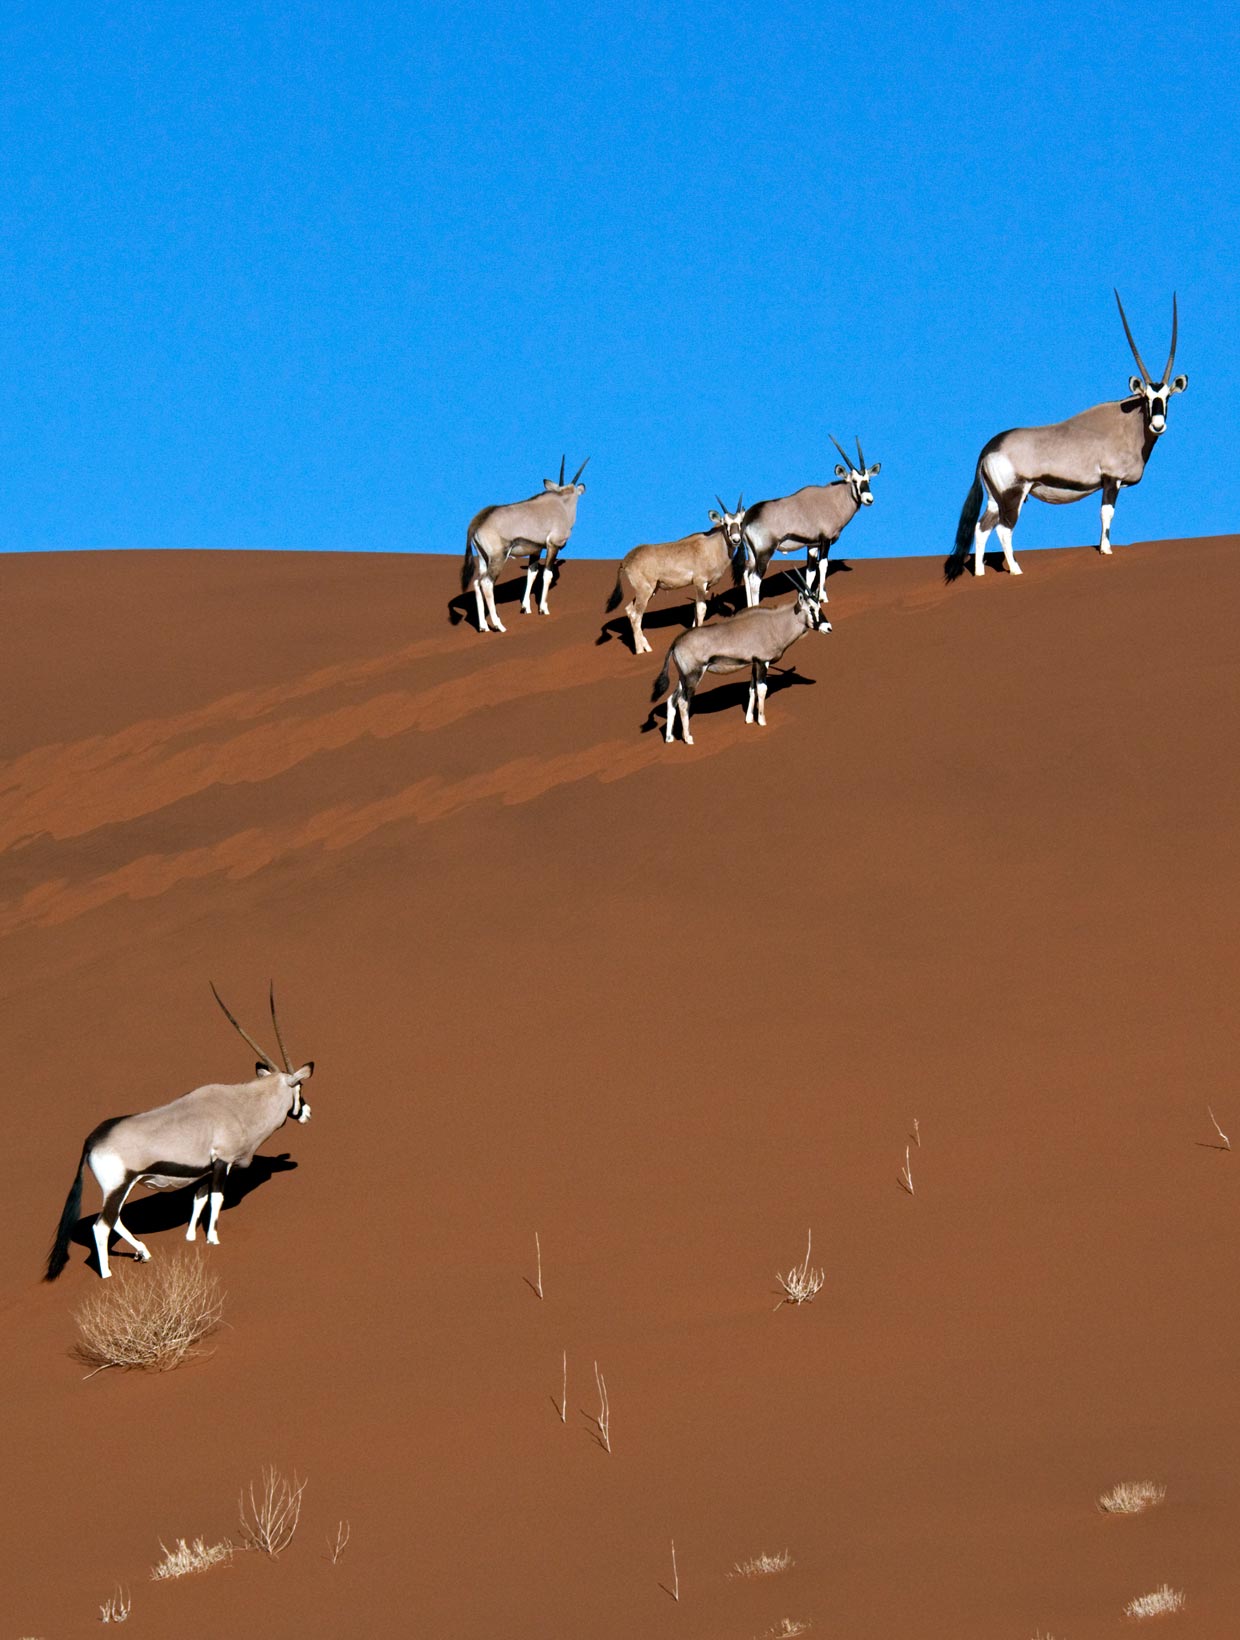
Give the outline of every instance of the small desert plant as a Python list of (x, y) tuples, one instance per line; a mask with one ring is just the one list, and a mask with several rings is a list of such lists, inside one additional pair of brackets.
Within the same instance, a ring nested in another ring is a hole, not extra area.
[(784, 1295), (774, 1308), (778, 1310), (784, 1303), (801, 1304), (811, 1301), (821, 1289), (825, 1282), (825, 1270), (812, 1268), (810, 1264), (812, 1231), (807, 1234), (807, 1250), (803, 1263), (786, 1273), (776, 1273)]
[(609, 1398), (605, 1381), (599, 1370), (597, 1361), (594, 1362), (594, 1369), (600, 1401), (600, 1410), (595, 1420), (600, 1441), (606, 1452), (611, 1453), (610, 1436), (610, 1411)]
[(129, 1593), (118, 1584), (114, 1593), (100, 1607), (100, 1622), (105, 1623), (125, 1623), (130, 1615), (131, 1603)]
[(1222, 1147), (1230, 1152), (1231, 1146), (1229, 1137), (1221, 1128), (1213, 1112), (1212, 1108), (1208, 1106), (1208, 1111), (1213, 1125), (1222, 1143)]
[(95, 1291), (81, 1305), (75, 1316), (81, 1336), (72, 1353), (94, 1370), (89, 1376), (109, 1368), (167, 1371), (205, 1352), (199, 1346), (221, 1326), (223, 1298), (217, 1278), (208, 1272), (201, 1256), (188, 1253), (161, 1262), (152, 1270), (135, 1270)]
[(239, 1500), (241, 1538), (245, 1548), (259, 1550), (274, 1559), (290, 1544), (298, 1525), (302, 1498), (307, 1482), (295, 1476), (291, 1482), (271, 1465), (263, 1470), (261, 1484), (251, 1483), (247, 1494), (243, 1491)]
[(786, 1548), (781, 1552), (774, 1554), (762, 1553), (735, 1564), (729, 1577), (738, 1578), (751, 1578), (778, 1574), (789, 1569), (794, 1563), (789, 1550)]
[(190, 1544), (184, 1538), (178, 1539), (172, 1549), (159, 1540), (164, 1559), (150, 1571), (153, 1580), (173, 1579), (204, 1571), (215, 1565), (230, 1561), (234, 1551), (232, 1543), (226, 1540), (208, 1546), (200, 1536)]
[(1165, 1583), (1158, 1589), (1142, 1596), (1134, 1598), (1124, 1607), (1125, 1615), (1138, 1620), (1162, 1615), (1182, 1610), (1186, 1602), (1184, 1593), (1173, 1589)]
[(343, 1520), (339, 1522), (334, 1536), (328, 1538), (329, 1557), (332, 1564), (338, 1564), (348, 1544), (351, 1534), (350, 1523)]
[(810, 1627), (809, 1623), (784, 1617), (780, 1623), (769, 1630), (762, 1636), (760, 1640), (789, 1640), (808, 1631)]
[(1126, 1481), (1117, 1484), (1097, 1499), (1098, 1508), (1105, 1513), (1116, 1514), (1135, 1514), (1157, 1505), (1163, 1501), (1166, 1491), (1165, 1486), (1149, 1481)]

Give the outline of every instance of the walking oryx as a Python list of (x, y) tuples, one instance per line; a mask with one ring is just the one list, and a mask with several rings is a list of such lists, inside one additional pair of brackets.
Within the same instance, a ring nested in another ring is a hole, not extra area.
[(665, 740), (671, 743), (678, 709), (684, 743), (694, 744), (689, 725), (691, 700), (705, 672), (723, 673), (751, 667), (751, 682), (745, 720), (765, 726), (764, 706), (767, 690), (767, 673), (793, 643), (811, 629), (830, 634), (831, 626), (823, 614), (820, 602), (803, 575), (797, 574), (798, 596), (793, 604), (746, 608), (734, 616), (682, 633), (671, 645), (651, 697), (656, 704), (668, 689), (671, 668), (674, 662), (679, 679), (668, 701)]
[(836, 464), (837, 483), (804, 487), (787, 498), (760, 502), (747, 509), (742, 526), (744, 558), (736, 560), (736, 580), (743, 578), (748, 606), (759, 604), (761, 584), (773, 552), (791, 552), (803, 546), (807, 551), (806, 574), (810, 588), (823, 602), (827, 601), (826, 587), (829, 549), (860, 508), (874, 503), (869, 480), (881, 471), (881, 462), (867, 469), (858, 437), (858, 463), (857, 467), (832, 435), (831, 440), (848, 466)]
[(657, 590), (677, 590), (690, 586), (694, 588), (695, 626), (701, 626), (705, 620), (708, 595), (712, 587), (728, 576), (734, 555), (740, 550), (743, 494), (732, 513), (718, 496), (720, 511), (709, 510), (708, 515), (715, 527), (672, 542), (636, 546), (626, 554), (619, 568), (616, 586), (606, 606), (607, 611), (615, 610), (627, 590), (629, 596), (624, 610), (631, 623), (635, 655), (652, 652), (641, 625), (649, 600)]
[(84, 1167), (88, 1164), (102, 1192), (103, 1206), (92, 1227), (101, 1277), (109, 1278), (108, 1242), (113, 1229), (144, 1262), (152, 1255), (124, 1226), (119, 1215), (131, 1190), (139, 1182), (160, 1190), (197, 1181), (186, 1239), (194, 1241), (198, 1222), (209, 1193), (210, 1205), (206, 1241), (218, 1245), (217, 1222), (222, 1202), (224, 1177), (233, 1166), (249, 1167), (259, 1146), (290, 1117), (304, 1124), (312, 1114), (300, 1091), (314, 1071), (313, 1061), (293, 1070), (281, 1035), (272, 988), (270, 995), (271, 1020), (284, 1065), (283, 1073), (238, 1023), (213, 987), (212, 991), (225, 1015), (259, 1057), (254, 1080), (236, 1085), (208, 1084), (153, 1110), (103, 1121), (87, 1138), (47, 1263), (45, 1280), (55, 1280), (67, 1263), (69, 1241), (80, 1211)]
[(962, 575), (969, 543), (973, 544), (975, 576), (984, 574), (984, 546), (992, 530), (997, 529), (1009, 573), (1022, 573), (1012, 554), (1011, 534), (1028, 495), (1053, 504), (1066, 504), (1102, 490), (1100, 553), (1111, 555), (1110, 526), (1119, 489), (1139, 483), (1158, 437), (1165, 431), (1169, 398), (1187, 387), (1186, 375), (1171, 379), (1178, 330), (1178, 306), (1174, 295), (1170, 354), (1160, 382), (1153, 383), (1134, 341), (1117, 290), (1115, 294), (1125, 333), (1141, 373), (1130, 378), (1130, 397), (1100, 404), (1056, 424), (1004, 432), (992, 439), (980, 453), (975, 478), (960, 516), (954, 550), (944, 566), (948, 581)]
[(589, 459), (583, 462), (570, 482), (564, 480), (565, 461), (562, 457), (558, 482), (545, 478), (543, 492), (523, 501), (484, 508), (468, 524), (461, 582), (463, 592), (475, 592), (479, 630), (486, 633), (488, 616), (495, 632), (506, 631), (495, 609), (494, 582), (510, 556), (526, 558), (526, 582), (521, 605), (522, 613), (531, 613), (531, 594), (539, 569), (543, 569), (539, 613), (549, 614), (547, 601), (557, 555), (569, 538), (574, 524), (578, 499), (586, 490), (578, 481)]

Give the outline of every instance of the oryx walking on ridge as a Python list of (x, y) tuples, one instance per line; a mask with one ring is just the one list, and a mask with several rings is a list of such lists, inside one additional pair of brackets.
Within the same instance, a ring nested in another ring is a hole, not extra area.
[(578, 481), (590, 457), (585, 459), (570, 482), (564, 480), (565, 461), (562, 457), (558, 482), (545, 478), (543, 492), (523, 501), (484, 508), (468, 524), (461, 580), (462, 592), (475, 592), (479, 631), (488, 631), (487, 621), (496, 632), (506, 631), (496, 612), (494, 583), (506, 562), (513, 556), (526, 558), (526, 582), (521, 604), (522, 613), (531, 613), (531, 595), (538, 572), (542, 569), (542, 584), (538, 607), (540, 614), (548, 614), (548, 597), (558, 552), (564, 547), (574, 526), (578, 499), (586, 490)]
[(259, 1146), (290, 1117), (304, 1124), (312, 1114), (300, 1091), (313, 1073), (313, 1061), (293, 1070), (279, 1028), (273, 988), (269, 996), (272, 1024), (285, 1069), (281, 1071), (232, 1016), (212, 984), (211, 989), (228, 1020), (259, 1056), (254, 1080), (236, 1085), (209, 1084), (192, 1090), (160, 1108), (104, 1121), (87, 1137), (47, 1263), (45, 1280), (56, 1280), (67, 1262), (69, 1241), (80, 1211), (84, 1168), (89, 1166), (100, 1188), (104, 1202), (92, 1228), (101, 1276), (109, 1278), (108, 1243), (113, 1229), (145, 1263), (151, 1252), (124, 1227), (119, 1216), (131, 1189), (139, 1182), (160, 1190), (197, 1182), (186, 1239), (193, 1242), (204, 1205), (210, 1200), (206, 1241), (218, 1245), (217, 1222), (222, 1202), (224, 1177), (233, 1166), (249, 1167)]
[(768, 671), (806, 631), (832, 632), (816, 594), (811, 590), (805, 577), (797, 573), (798, 596), (792, 604), (747, 608), (733, 616), (683, 633), (671, 644), (650, 698), (656, 704), (668, 689), (672, 665), (677, 668), (678, 680), (668, 701), (665, 740), (671, 743), (678, 711), (684, 743), (694, 745), (689, 723), (691, 702), (704, 673), (722, 673), (751, 668), (751, 679), (745, 721), (765, 726), (765, 703)]
[(970, 542), (974, 551), (974, 574), (983, 575), (985, 542), (996, 528), (1010, 574), (1022, 573), (1012, 554), (1011, 534), (1028, 495), (1052, 504), (1066, 504), (1102, 490), (1100, 554), (1111, 555), (1110, 528), (1119, 489), (1139, 483), (1157, 440), (1165, 430), (1169, 398), (1187, 388), (1187, 375), (1171, 378), (1178, 331), (1178, 304), (1173, 294), (1173, 321), (1169, 356), (1160, 382), (1153, 382), (1137, 348), (1118, 294), (1114, 291), (1125, 333), (1141, 373), (1130, 378), (1128, 398), (1099, 404), (1057, 424), (1007, 431), (993, 438), (980, 453), (975, 478), (959, 519), (955, 547), (944, 568), (949, 581), (961, 575)]
[(715, 527), (672, 542), (637, 545), (626, 554), (620, 566), (614, 590), (605, 608), (610, 612), (616, 608), (627, 590), (625, 613), (631, 624), (635, 655), (652, 652), (641, 625), (648, 603), (656, 591), (694, 587), (695, 627), (705, 622), (708, 596), (714, 586), (729, 576), (734, 555), (740, 550), (743, 494), (731, 513), (718, 495), (720, 512), (710, 509), (708, 515)]
[(747, 510), (742, 525), (744, 556), (736, 560), (736, 579), (743, 579), (748, 606), (758, 605), (762, 581), (774, 552), (786, 553), (806, 548), (806, 575), (810, 589), (825, 603), (829, 550), (859, 509), (874, 503), (869, 480), (881, 471), (881, 462), (867, 468), (857, 438), (858, 466), (832, 436), (828, 435), (847, 465), (835, 465), (835, 484), (806, 486), (786, 498), (756, 503)]

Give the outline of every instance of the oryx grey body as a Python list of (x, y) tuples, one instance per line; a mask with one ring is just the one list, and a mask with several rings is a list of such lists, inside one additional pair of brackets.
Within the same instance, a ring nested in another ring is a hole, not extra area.
[(506, 631), (495, 608), (494, 584), (510, 556), (526, 558), (526, 581), (521, 606), (522, 613), (531, 613), (531, 594), (540, 569), (543, 573), (538, 612), (548, 614), (548, 598), (558, 552), (564, 547), (574, 526), (578, 500), (586, 486), (577, 482), (589, 458), (570, 482), (565, 483), (563, 458), (558, 482), (545, 478), (543, 491), (523, 501), (486, 507), (469, 522), (462, 568), (462, 591), (474, 590), (479, 631), (488, 632), (488, 618), (494, 631)]
[(651, 597), (659, 590), (694, 589), (695, 627), (705, 622), (708, 596), (717, 584), (731, 579), (732, 561), (741, 544), (742, 496), (734, 512), (729, 512), (720, 500), (720, 512), (711, 509), (708, 515), (716, 527), (672, 542), (643, 544), (630, 549), (621, 563), (615, 588), (605, 609), (614, 610), (626, 594), (625, 613), (630, 621), (635, 655), (652, 652), (644, 634), (641, 622)]
[(679, 677), (668, 701), (665, 740), (671, 743), (678, 711), (684, 743), (694, 744), (689, 725), (691, 700), (703, 676), (709, 672), (722, 673), (751, 668), (751, 680), (745, 720), (766, 726), (764, 707), (767, 690), (767, 672), (799, 638), (812, 629), (829, 634), (831, 627), (822, 614), (820, 601), (802, 577), (797, 598), (792, 604), (747, 608), (733, 616), (683, 633), (670, 646), (661, 672), (653, 687), (652, 701), (657, 703), (668, 689), (673, 664)]
[(997, 531), (1007, 567), (1011, 574), (1022, 573), (1012, 553), (1011, 534), (1028, 496), (1053, 504), (1066, 504), (1101, 491), (1100, 554), (1111, 555), (1110, 529), (1119, 490), (1139, 483), (1157, 440), (1165, 430), (1169, 398), (1187, 387), (1187, 376), (1171, 379), (1178, 327), (1178, 306), (1173, 296), (1173, 325), (1170, 354), (1161, 381), (1153, 382), (1138, 351), (1117, 293), (1120, 317), (1141, 374), (1130, 378), (1130, 395), (1124, 399), (1102, 403), (1055, 424), (1007, 431), (992, 439), (981, 451), (974, 479), (959, 520), (954, 551), (947, 561), (948, 580), (962, 573), (968, 548), (973, 547), (975, 576), (984, 574), (984, 548), (992, 529)]
[(786, 498), (757, 502), (746, 511), (742, 525), (744, 559), (737, 561), (737, 579), (743, 576), (747, 605), (758, 605), (762, 581), (774, 552), (786, 553), (806, 549), (806, 576), (810, 589), (825, 603), (829, 550), (860, 508), (874, 502), (869, 480), (881, 471), (881, 462), (867, 469), (858, 439), (859, 466), (855, 466), (840, 445), (832, 438), (848, 466), (835, 464), (836, 481), (830, 484), (806, 486)]
[(87, 1138), (48, 1260), (46, 1280), (55, 1280), (67, 1261), (68, 1242), (80, 1209), (83, 1172), (89, 1166), (100, 1188), (104, 1202), (92, 1228), (101, 1276), (109, 1278), (108, 1242), (113, 1229), (144, 1262), (152, 1255), (124, 1226), (119, 1215), (133, 1187), (139, 1182), (160, 1190), (197, 1182), (186, 1239), (193, 1242), (203, 1208), (210, 1199), (206, 1241), (218, 1245), (217, 1221), (222, 1203), (224, 1177), (233, 1166), (249, 1167), (259, 1146), (290, 1117), (304, 1124), (312, 1114), (300, 1091), (313, 1073), (313, 1061), (293, 1071), (283, 1044), (271, 995), (272, 1018), (285, 1067), (282, 1073), (220, 1004), (231, 1021), (261, 1057), (253, 1080), (240, 1084), (207, 1084), (155, 1109), (103, 1122)]

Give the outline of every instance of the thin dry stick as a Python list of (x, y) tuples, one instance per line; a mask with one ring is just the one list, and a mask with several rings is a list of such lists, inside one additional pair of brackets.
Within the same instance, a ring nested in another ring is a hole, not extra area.
[(1223, 1142), (1223, 1147), (1230, 1152), (1231, 1146), (1229, 1137), (1224, 1133), (1217, 1121), (1211, 1107), (1207, 1106), (1208, 1110), (1212, 1122), (1215, 1128)]
[(914, 1188), (911, 1176), (911, 1147), (906, 1144), (906, 1162), (902, 1173), (900, 1182), (910, 1195), (914, 1195)]
[(535, 1233), (536, 1249), (537, 1271), (535, 1290), (541, 1301), (544, 1296), (542, 1283), (541, 1260), (541, 1252), (539, 1236), (537, 1232)]
[(921, 1148), (920, 1132), (919, 1127), (919, 1121), (915, 1116), (914, 1121), (914, 1138), (917, 1148)]
[(346, 1521), (339, 1521), (334, 1538), (328, 1537), (329, 1557), (333, 1565), (338, 1563), (348, 1544), (351, 1533), (350, 1523)]
[(671, 1592), (674, 1600), (679, 1601), (679, 1588), (678, 1573), (674, 1541), (671, 1541), (671, 1548), (673, 1571), (673, 1586)]
[(610, 1426), (610, 1414), (609, 1401), (605, 1381), (599, 1370), (597, 1361), (594, 1361), (594, 1369), (600, 1400), (600, 1409), (596, 1421), (602, 1445), (610, 1455), (611, 1451), (609, 1432)]
[(566, 1349), (563, 1353), (563, 1367), (562, 1396), (560, 1410), (560, 1414), (562, 1423), (566, 1424), (567, 1399), (567, 1360)]

